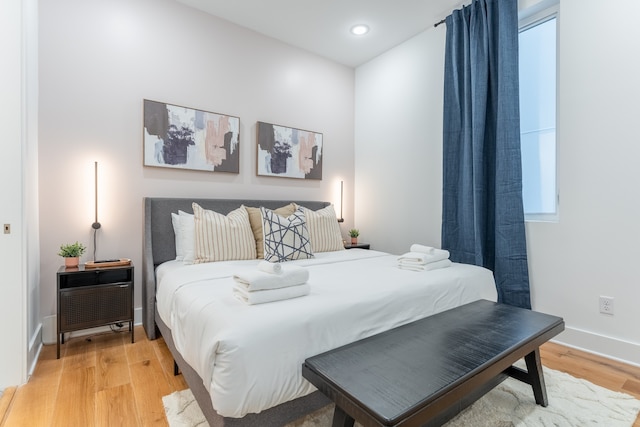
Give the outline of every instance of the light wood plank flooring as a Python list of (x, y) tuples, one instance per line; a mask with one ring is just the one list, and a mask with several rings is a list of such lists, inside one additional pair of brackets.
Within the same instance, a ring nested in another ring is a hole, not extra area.
[(14, 393), (8, 392), (10, 401), (7, 405), (8, 409), (0, 426), (27, 426), (31, 427), (60, 426), (70, 427), (77, 426), (167, 426), (161, 396), (187, 388), (182, 376), (173, 376), (173, 360), (163, 339), (149, 341), (141, 326), (135, 328), (135, 343), (130, 343), (130, 332), (108, 333), (94, 336), (88, 341), (86, 337), (73, 338), (61, 346), (61, 358), (56, 360), (56, 345), (44, 346), (34, 373), (27, 384), (17, 388)]
[[(182, 376), (174, 377), (172, 358), (163, 340), (148, 341), (142, 327), (135, 327), (136, 342), (131, 345), (129, 333), (111, 333), (95, 336), (89, 341), (82, 337), (74, 338), (62, 346), (61, 359), (57, 360), (55, 344), (44, 347), (33, 375), (26, 385), (6, 390), (0, 402), (0, 425), (4, 427), (25, 426), (33, 427), (64, 426), (68, 427), (107, 426), (167, 426), (161, 397), (175, 391), (187, 388)], [(627, 393), (640, 399), (640, 368), (628, 365), (548, 342), (541, 348), (542, 364), (553, 369), (560, 370), (610, 389)], [(640, 427), (640, 416), (633, 426)]]

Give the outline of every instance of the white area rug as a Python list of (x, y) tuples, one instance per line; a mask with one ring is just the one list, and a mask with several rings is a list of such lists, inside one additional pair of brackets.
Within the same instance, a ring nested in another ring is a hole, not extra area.
[[(509, 378), (445, 425), (449, 427), (580, 427), (588, 426), (625, 427), (632, 426), (640, 410), (640, 401), (627, 394), (614, 392), (586, 381), (558, 371), (544, 368), (549, 406), (544, 408), (535, 404), (531, 387), (514, 379)], [(163, 397), (166, 415), (171, 427), (198, 427), (208, 426), (189, 389)], [(289, 427), (330, 427), (334, 407), (330, 405), (312, 414), (289, 425)]]

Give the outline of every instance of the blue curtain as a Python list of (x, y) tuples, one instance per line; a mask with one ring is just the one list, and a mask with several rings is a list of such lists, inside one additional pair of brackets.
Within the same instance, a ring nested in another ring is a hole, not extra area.
[(449, 250), (453, 261), (483, 266), (494, 272), (500, 302), (530, 309), (530, 297), (522, 193), (519, 110), (517, 0), (475, 0), (472, 4), (454, 12), (446, 18), (446, 35), (443, 140), (443, 204), (442, 247)]

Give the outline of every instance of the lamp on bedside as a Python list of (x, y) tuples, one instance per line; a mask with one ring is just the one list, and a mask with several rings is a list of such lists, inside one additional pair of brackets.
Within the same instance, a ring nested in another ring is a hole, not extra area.
[(96, 238), (97, 230), (101, 228), (101, 224), (98, 220), (98, 164), (97, 160), (94, 164), (94, 194), (95, 200), (94, 198), (95, 204), (94, 202), (95, 212), (94, 222), (92, 225), (94, 232), (93, 258), (95, 261), (96, 249)]
[(340, 216), (337, 221), (340, 223), (344, 222), (343, 213), (343, 181), (341, 181), (340, 203)]

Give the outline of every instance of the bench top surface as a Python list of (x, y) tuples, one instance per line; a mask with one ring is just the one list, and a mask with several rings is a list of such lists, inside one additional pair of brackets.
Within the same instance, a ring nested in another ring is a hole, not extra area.
[(366, 406), (371, 415), (385, 425), (391, 425), (408, 413), (428, 404), (449, 390), (528, 343), (554, 329), (560, 332), (564, 327), (564, 321), (558, 317), (484, 300), (479, 300), (396, 328), (307, 359), (304, 366), (334, 389), (351, 399)]

